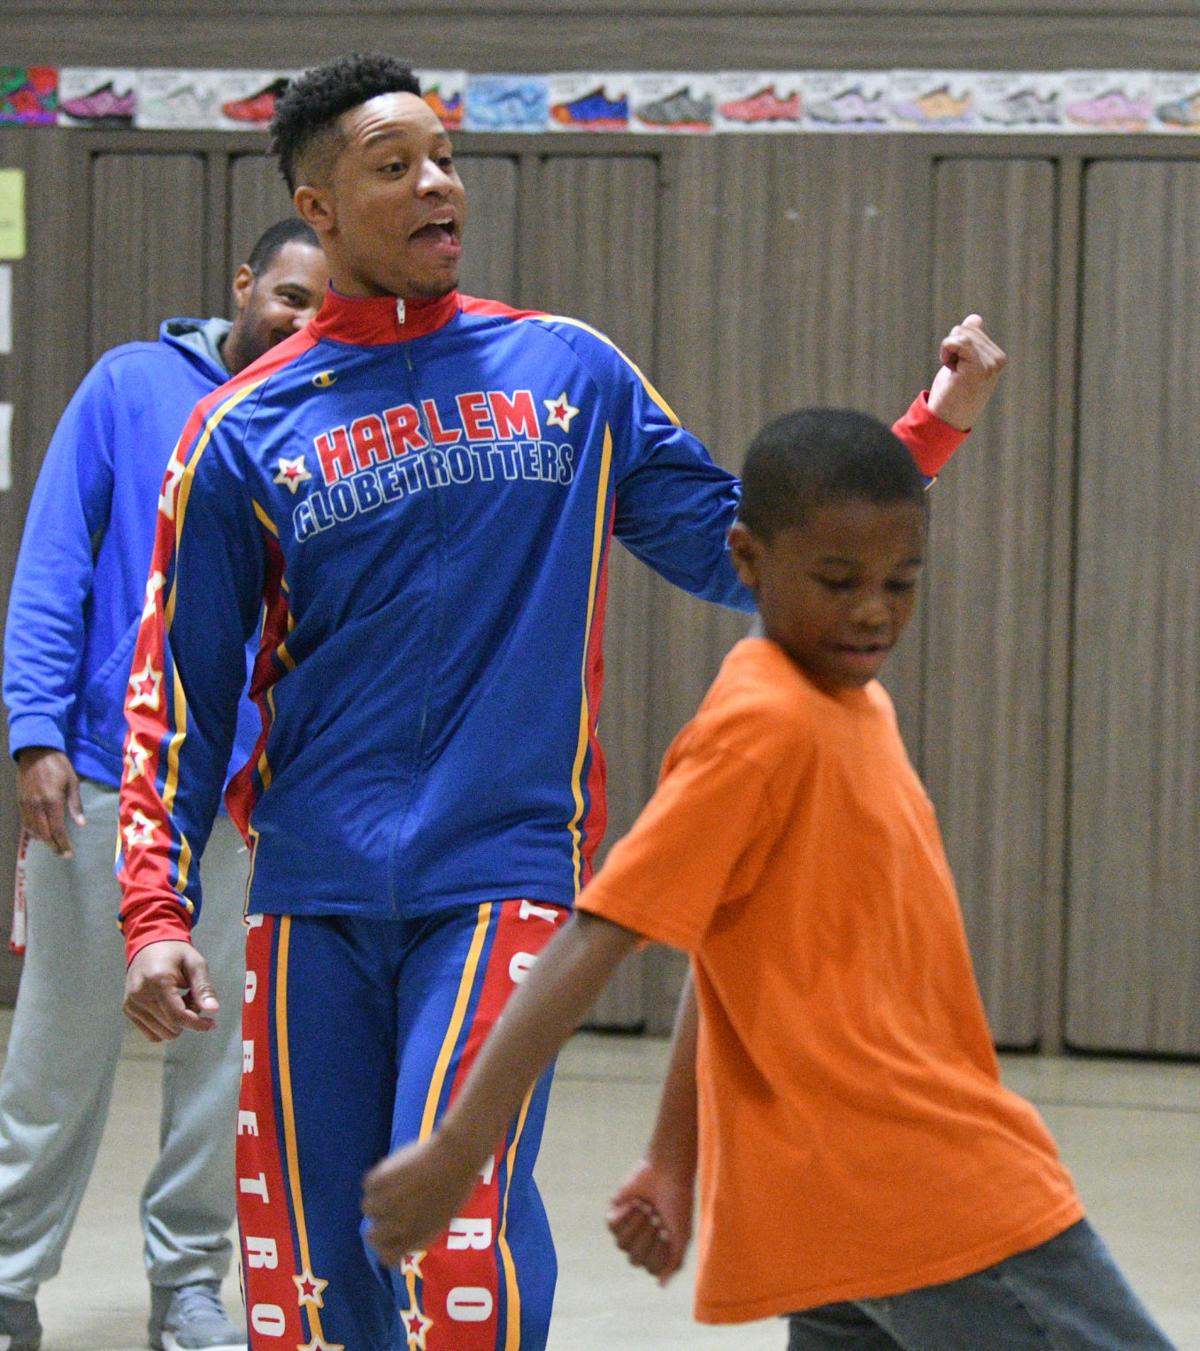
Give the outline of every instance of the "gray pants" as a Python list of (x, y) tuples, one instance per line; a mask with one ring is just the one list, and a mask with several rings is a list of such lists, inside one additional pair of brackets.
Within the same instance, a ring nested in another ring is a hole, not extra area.
[[(113, 870), (117, 825), (117, 790), (87, 780), (80, 782), (86, 828), (69, 822), (75, 858), (62, 861), (46, 846), (31, 840), (26, 861), (28, 941), (6, 1061), (0, 1079), (0, 1295), (28, 1299), (56, 1272), (95, 1160), (108, 1109), (126, 1021), (121, 1010), (125, 964), (122, 939), (115, 923), (120, 896)], [(242, 912), (248, 857), (233, 825), (221, 815), (205, 850), (201, 867), (204, 903), (196, 937), (222, 1004), (217, 1028), (205, 1033), (186, 1032), (165, 1047), (159, 1157), (143, 1189), (141, 1205), (146, 1270), (155, 1287), (224, 1278), (232, 1258), (228, 1233), (235, 1211), (234, 1156), (236, 1104), (241, 1075), (240, 1018), (245, 939)]]

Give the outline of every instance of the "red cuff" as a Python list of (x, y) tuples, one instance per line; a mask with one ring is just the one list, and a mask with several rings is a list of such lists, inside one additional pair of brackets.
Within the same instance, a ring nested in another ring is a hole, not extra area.
[(176, 899), (142, 903), (126, 910), (122, 915), (121, 922), (125, 945), (127, 965), (142, 948), (159, 941), (176, 941), (191, 942), (191, 931), (188, 914)]
[(923, 391), (913, 402), (903, 417), (893, 424), (893, 432), (905, 443), (922, 474), (931, 479), (935, 478), (969, 434), (948, 424), (931, 411), (928, 404), (928, 391)]

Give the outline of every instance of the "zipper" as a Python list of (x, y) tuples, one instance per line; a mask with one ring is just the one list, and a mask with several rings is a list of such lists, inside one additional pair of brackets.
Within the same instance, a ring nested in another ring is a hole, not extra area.
[[(413, 770), (408, 802), (400, 813), (389, 859), (389, 890), (393, 912), (404, 913), (397, 885), (397, 856), (402, 835), (424, 776), (424, 753), (429, 721), (435, 667), (442, 637), (442, 619), (441, 606), (445, 532), (440, 492), (426, 488), (433, 500), (438, 538), (435, 563), (436, 568), (432, 602), (434, 618), (433, 632), (428, 646), (429, 658), (422, 678), (421, 701), (413, 758)], [(403, 344), (404, 365), (407, 371), (410, 398), (418, 413), (428, 444), (433, 445), (432, 433), (420, 397), (418, 373), (411, 354), (412, 342)], [(398, 314), (404, 301), (398, 300)]]

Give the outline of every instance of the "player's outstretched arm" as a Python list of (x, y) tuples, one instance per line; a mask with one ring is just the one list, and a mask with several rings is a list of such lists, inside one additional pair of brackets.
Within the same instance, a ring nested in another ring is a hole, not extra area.
[(930, 389), (928, 400), (930, 410), (943, 421), (962, 431), (968, 431), (975, 425), (991, 398), (1007, 360), (1006, 354), (985, 331), (982, 318), (977, 314), (969, 314), (947, 334), (940, 345), (939, 354), (940, 367)]
[(371, 1223), (369, 1240), (386, 1263), (397, 1266), (407, 1253), (425, 1246), (448, 1227), (529, 1090), (593, 1005), (613, 971), (639, 941), (634, 932), (591, 915), (577, 913), (545, 949), (505, 1008), (503, 1016), (487, 1040), (463, 1088), (438, 1129), (427, 1140), (404, 1147), (383, 1160), (365, 1179), (363, 1211)]
[(163, 941), (148, 944), (136, 953), (127, 970), (123, 1011), (148, 1039), (155, 1042), (173, 1039), (186, 1029), (205, 1031), (214, 1027), (219, 1004), (209, 977), (206, 960), (189, 942)]
[(691, 1237), (698, 1141), (696, 1071), (698, 1012), (690, 974), (682, 993), (676, 1017), (670, 1057), (656, 1121), (646, 1154), (612, 1198), (607, 1218), (610, 1231), (633, 1265), (643, 1267), (664, 1285), (681, 1266)]

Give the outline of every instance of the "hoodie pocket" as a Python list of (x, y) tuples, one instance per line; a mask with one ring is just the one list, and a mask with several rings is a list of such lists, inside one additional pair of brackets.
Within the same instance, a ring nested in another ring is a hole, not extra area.
[[(133, 653), (141, 623), (140, 613), (122, 636), (116, 647), (90, 680), (85, 691), (84, 706), (87, 711), (103, 720), (111, 718), (115, 701), (118, 715), (123, 708), (125, 695)], [(114, 680), (120, 680), (119, 687), (114, 686)]]

